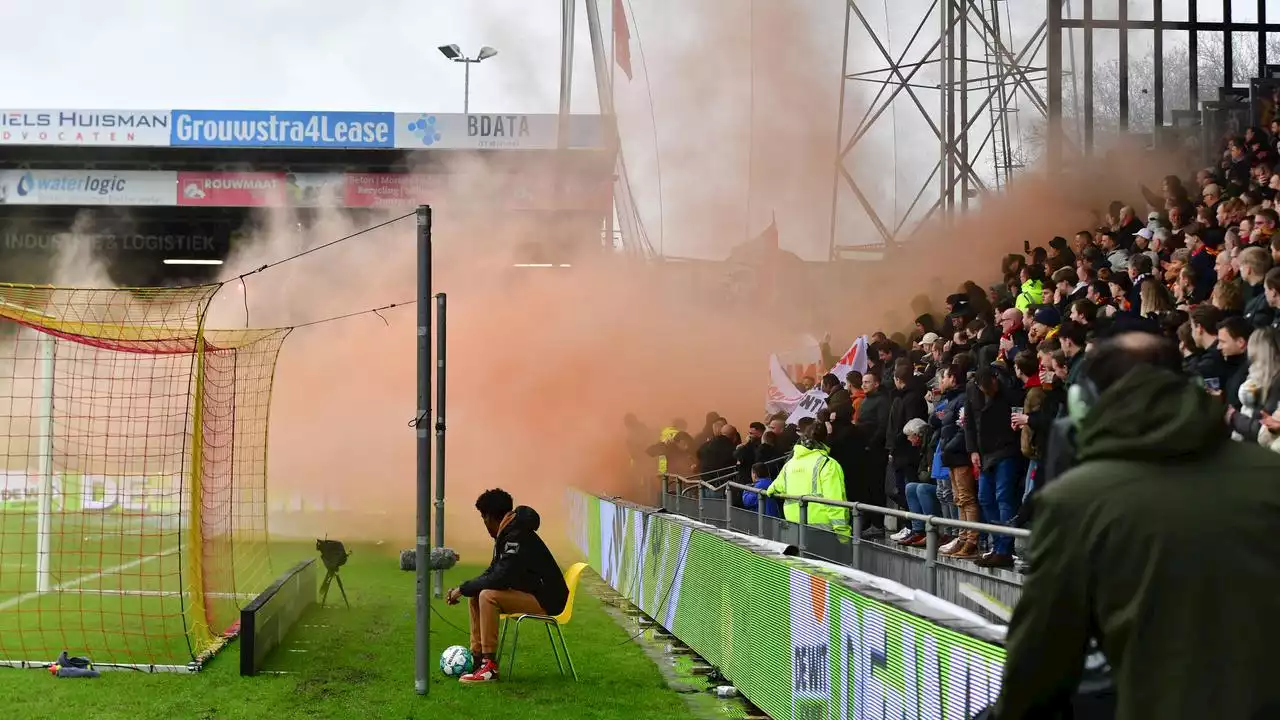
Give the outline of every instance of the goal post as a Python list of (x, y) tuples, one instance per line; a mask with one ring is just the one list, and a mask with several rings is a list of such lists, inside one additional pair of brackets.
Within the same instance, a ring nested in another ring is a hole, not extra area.
[(195, 669), (237, 630), (239, 609), (271, 582), (266, 520), (267, 424), (276, 359), (289, 330), (206, 330), (203, 318), (217, 285), (180, 288), (90, 289), (0, 284), (0, 442), (5, 442), (0, 490), (0, 665), (48, 662), (63, 650), (90, 656), (96, 663), (154, 670)]
[(39, 491), (37, 513), (37, 592), (48, 593), (52, 584), (50, 580), (50, 560), (52, 527), (51, 518), (54, 495), (53, 468), (53, 406), (55, 351), (53, 337), (40, 331), (37, 335), (38, 349), (38, 411), (35, 415), (38, 436), (37, 459), (37, 474), (39, 481)]

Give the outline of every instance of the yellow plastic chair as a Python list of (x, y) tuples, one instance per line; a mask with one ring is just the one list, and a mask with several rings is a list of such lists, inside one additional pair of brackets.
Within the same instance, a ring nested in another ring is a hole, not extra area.
[[(512, 677), (517, 648), (520, 623), (528, 621), (544, 624), (560, 673), (564, 676), (564, 664), (567, 664), (575, 682), (578, 677), (563, 636), (562, 627), (570, 622), (572, 615), (578, 582), (583, 571), (588, 567), (586, 563), (579, 562), (570, 566), (563, 576), (568, 589), (568, 594), (564, 610), (558, 615), (552, 616), (529, 614), (503, 614), (499, 616), (502, 623), (498, 655), (499, 665), (502, 665), (503, 650), (509, 621), (514, 621), (513, 643), (510, 661), (507, 665), (504, 672), (507, 678)], [(560, 651), (564, 654), (564, 663), (561, 662)], [(557, 636), (559, 640), (559, 650), (556, 645)], [(554, 636), (552, 632), (553, 626), (555, 630)]]

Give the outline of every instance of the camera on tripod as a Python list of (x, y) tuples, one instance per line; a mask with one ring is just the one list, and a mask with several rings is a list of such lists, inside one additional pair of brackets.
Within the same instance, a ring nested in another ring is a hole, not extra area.
[(335, 579), (347, 608), (350, 609), (350, 605), (346, 595), (342, 580), (338, 573), (341, 567), (346, 564), (351, 553), (347, 551), (343, 543), (336, 540), (317, 539), (315, 546), (327, 571), (326, 575), (321, 585), (321, 607), (325, 606), (330, 585)]

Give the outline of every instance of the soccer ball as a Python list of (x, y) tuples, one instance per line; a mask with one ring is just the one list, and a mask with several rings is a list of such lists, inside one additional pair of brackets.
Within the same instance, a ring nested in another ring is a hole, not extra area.
[(473, 670), (474, 664), (474, 659), (470, 650), (463, 646), (451, 646), (444, 651), (440, 659), (440, 669), (445, 676), (452, 677), (458, 677)]

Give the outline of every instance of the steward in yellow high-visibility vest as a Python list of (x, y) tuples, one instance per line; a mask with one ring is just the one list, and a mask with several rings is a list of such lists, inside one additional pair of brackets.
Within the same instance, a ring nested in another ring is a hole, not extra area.
[[(831, 459), (826, 445), (827, 431), (825, 423), (817, 422), (812, 425), (794, 448), (792, 456), (780, 470), (778, 476), (766, 491), (767, 495), (809, 496), (842, 501), (846, 500), (843, 470), (837, 462)], [(851, 534), (848, 508), (812, 503), (807, 503), (807, 520), (809, 525), (825, 527), (835, 533), (847, 536)], [(783, 516), (789, 522), (800, 523), (800, 503), (788, 500), (783, 504)]]

